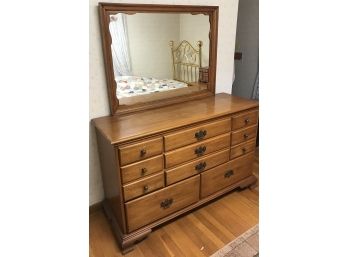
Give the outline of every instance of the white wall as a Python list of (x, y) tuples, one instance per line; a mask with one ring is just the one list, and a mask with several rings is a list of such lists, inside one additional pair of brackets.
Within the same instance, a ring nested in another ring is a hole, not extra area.
[(153, 77), (163, 79), (168, 78), (172, 78), (172, 59), (169, 45), (169, 41), (173, 40), (176, 46), (183, 40), (187, 40), (197, 49), (196, 43), (199, 39), (203, 42), (202, 51), (202, 67), (209, 66), (209, 33), (210, 25), (208, 15), (174, 14), (151, 14), (141, 13), (133, 15), (126, 15), (127, 23), (131, 63), (133, 74), (138, 76)]
[[(238, 0), (175, 0), (125, 0), (113, 1), (103, 0), (103, 2), (136, 3), (159, 4), (213, 5), (220, 6), (219, 11), (218, 49), (217, 60), (216, 93), (222, 92), (231, 93), (232, 82), (234, 62), (235, 39), (238, 7)], [(103, 60), (102, 48), (100, 34), (98, 10), (97, 6), (99, 1), (97, 0), (90, 0), (90, 38), (89, 40), (90, 50), (89, 54), (90, 58), (90, 79), (89, 87), (90, 91), (90, 119), (102, 116), (109, 115), (108, 101), (107, 96), (107, 90)], [(89, 176), (90, 184), (90, 198), (89, 203), (92, 204), (99, 202), (104, 198), (96, 140), (95, 131), (91, 126), (90, 135), (90, 172)]]
[(205, 15), (180, 14), (180, 41), (185, 40), (193, 44), (193, 47), (197, 49), (196, 41), (202, 40), (202, 67), (209, 66), (209, 31), (210, 29), (209, 16)]
[(172, 78), (172, 60), (169, 43), (170, 40), (178, 41), (180, 32), (179, 21), (179, 14), (152, 14), (140, 13), (142, 14), (127, 15), (127, 21), (129, 44), (132, 68), (133, 74), (137, 76), (151, 77), (160, 78), (158, 79)]

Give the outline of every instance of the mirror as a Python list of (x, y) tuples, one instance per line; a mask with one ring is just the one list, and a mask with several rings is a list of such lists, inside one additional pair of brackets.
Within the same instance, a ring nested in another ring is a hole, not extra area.
[(215, 89), (216, 39), (217, 7), (181, 6), (149, 5), (133, 5), (100, 3), (100, 14), (101, 20), (105, 63), (108, 82), (108, 90), (110, 106), (112, 114), (125, 113), (164, 105), (213, 94)]
[(164, 96), (167, 91), (176, 90), (180, 90), (186, 92), (192, 92), (207, 89), (206, 81), (199, 79), (199, 72), (204, 67), (209, 66), (209, 17), (202, 14), (198, 15), (186, 14), (139, 13), (130, 15), (121, 13), (110, 15), (110, 19), (109, 28), (112, 40), (111, 48), (114, 74), (117, 85), (117, 95), (120, 105), (142, 102), (159, 96), (148, 95), (162, 92)]

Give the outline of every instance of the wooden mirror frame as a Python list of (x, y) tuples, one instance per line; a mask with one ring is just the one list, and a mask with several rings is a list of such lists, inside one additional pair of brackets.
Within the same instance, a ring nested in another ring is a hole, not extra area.
[[(121, 115), (168, 105), (215, 95), (216, 71), (217, 41), (218, 35), (218, 6), (177, 5), (140, 4), (99, 3), (99, 13), (101, 29), (101, 33), (103, 48), (104, 62), (106, 74), (107, 85), (109, 104), (111, 115)], [(117, 85), (114, 74), (112, 61), (111, 44), (112, 40), (109, 30), (110, 14), (114, 14), (119, 12), (131, 14), (138, 13), (177, 13), (200, 14), (209, 15), (210, 30), (209, 35), (210, 44), (209, 45), (209, 82), (206, 90), (169, 98), (130, 105), (119, 105), (119, 101), (116, 94)]]

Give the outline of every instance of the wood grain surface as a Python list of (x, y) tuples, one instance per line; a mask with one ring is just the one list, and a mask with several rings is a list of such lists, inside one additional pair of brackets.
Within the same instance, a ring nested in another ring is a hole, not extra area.
[(135, 181), (123, 186), (124, 196), (124, 200), (127, 201), (154, 191), (158, 189), (163, 188), (165, 184), (164, 181), (164, 173), (160, 172), (136, 181)]
[[(165, 168), (169, 168), (184, 162), (212, 153), (230, 146), (230, 133), (225, 133), (227, 134), (220, 135), (210, 139), (194, 144), (184, 147), (165, 153)], [(196, 153), (199, 148), (203, 148), (206, 150), (200, 156)]]
[[(258, 191), (247, 189), (241, 191), (236, 191), (221, 198), (214, 202), (158, 228), (148, 235), (146, 239), (136, 244), (134, 250), (124, 255), (127, 257), (150, 257), (154, 256), (169, 257), (177, 256), (198, 257), (202, 257), (209, 256), (222, 247), (258, 223), (259, 217), (258, 211), (259, 207)], [(99, 211), (90, 216), (89, 245), (89, 257), (123, 257), (118, 245), (113, 234), (109, 223), (102, 211)]]
[[(196, 160), (180, 166), (176, 168), (172, 169), (166, 171), (166, 185), (169, 185), (177, 182), (189, 177), (200, 173), (211, 168), (228, 161), (229, 159), (229, 149), (226, 149), (203, 157)], [(197, 168), (197, 166), (201, 165), (204, 164), (204, 167), (200, 168)]]
[[(198, 175), (194, 177), (184, 181), (155, 192), (132, 201), (125, 204), (126, 208), (127, 217), (128, 223), (128, 228), (129, 232), (133, 231), (151, 222), (163, 217), (167, 215), (183, 208), (199, 200), (199, 183), (200, 179)], [(167, 206), (168, 207), (161, 205), (166, 199), (171, 199), (172, 203)]]
[(134, 180), (144, 177), (149, 175), (163, 170), (164, 166), (164, 159), (163, 155), (159, 155), (154, 157), (122, 167), (121, 168), (122, 183), (127, 183)]
[(121, 166), (129, 164), (133, 162), (135, 162), (146, 159), (153, 156), (161, 154), (163, 151), (163, 139), (162, 137), (158, 137), (150, 140), (145, 140), (141, 142), (132, 144), (125, 146), (123, 146), (119, 148), (120, 161)]
[(169, 130), (176, 129), (187, 126), (187, 124), (195, 125), (195, 123), (207, 121), (207, 118), (212, 119), (221, 117), (245, 110), (258, 107), (258, 101), (253, 100), (249, 100), (223, 93), (202, 99), (168, 106), (156, 109), (141, 112), (125, 116), (110, 116), (93, 119), (93, 122), (96, 127), (108, 140), (111, 144), (122, 143), (128, 140), (139, 139), (137, 138), (148, 136)]
[[(184, 146), (204, 140), (221, 134), (229, 132), (231, 129), (231, 120), (230, 118), (224, 119), (204, 124), (178, 132), (169, 134), (164, 136), (165, 151), (168, 151)], [(200, 131), (205, 132), (204, 137), (200, 140), (196, 138), (195, 134)]]
[(241, 143), (245, 142), (253, 138), (256, 138), (257, 132), (257, 125), (254, 126), (250, 127), (249, 127), (235, 131), (232, 132), (231, 137), (231, 145), (234, 146)]
[(211, 169), (201, 174), (201, 197), (203, 198), (216, 192), (248, 176), (252, 173), (252, 167), (253, 163), (254, 153), (250, 153)]

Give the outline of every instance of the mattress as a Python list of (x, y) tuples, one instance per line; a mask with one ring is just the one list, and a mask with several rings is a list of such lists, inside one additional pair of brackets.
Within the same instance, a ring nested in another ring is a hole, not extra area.
[(188, 87), (188, 84), (178, 81), (170, 79), (159, 79), (147, 77), (131, 76), (116, 76), (117, 90), (117, 97), (118, 99), (135, 96), (171, 90)]

